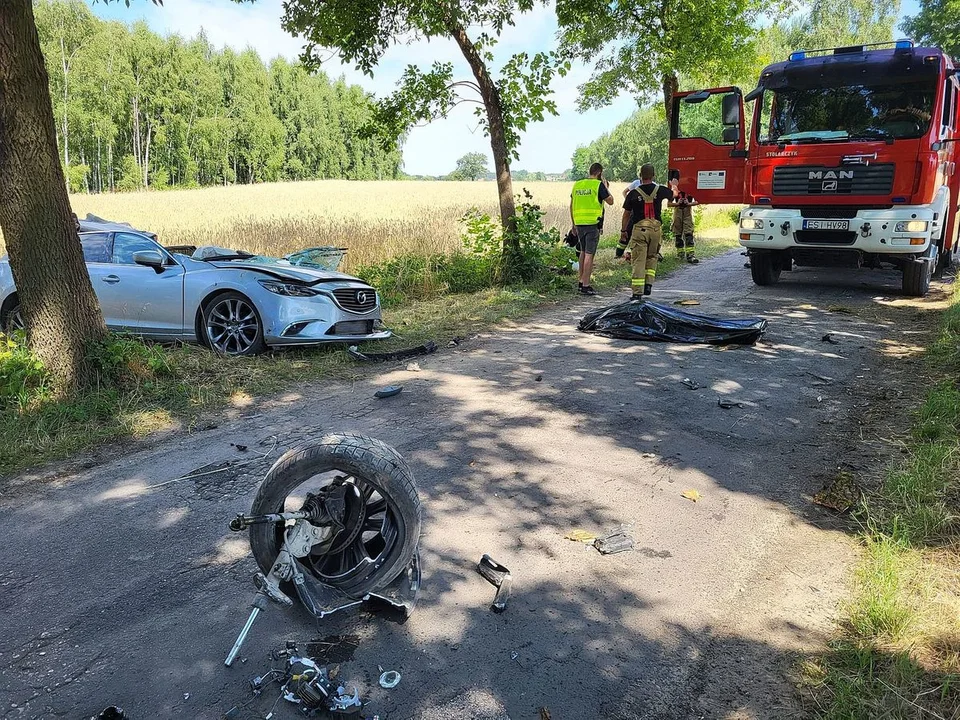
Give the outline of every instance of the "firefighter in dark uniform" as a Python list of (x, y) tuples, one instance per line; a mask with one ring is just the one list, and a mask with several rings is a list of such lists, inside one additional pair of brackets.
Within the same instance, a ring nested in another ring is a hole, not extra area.
[[(632, 266), (632, 300), (637, 300), (652, 293), (652, 286), (655, 279), (663, 230), (662, 217), (662, 205), (664, 201), (672, 201), (675, 196), (674, 189), (659, 185), (654, 181), (655, 173), (654, 165), (646, 164), (641, 167), (641, 183), (634, 189), (629, 191), (623, 205), (622, 234), (615, 256), (623, 257), (626, 251)], [(672, 180), (671, 185), (675, 187), (676, 181)]]

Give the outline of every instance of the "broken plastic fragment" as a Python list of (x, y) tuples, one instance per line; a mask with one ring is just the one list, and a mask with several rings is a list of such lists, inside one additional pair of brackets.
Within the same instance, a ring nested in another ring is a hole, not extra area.
[(695, 489), (689, 489), (681, 492), (681, 496), (694, 502), (698, 502), (702, 496), (700, 492)]
[(577, 542), (590, 543), (594, 541), (597, 537), (594, 533), (580, 529), (575, 529), (568, 532), (563, 538), (566, 539)]
[(674, 302), (674, 305), (685, 306), (694, 306), (701, 305), (699, 301), (692, 299), (683, 299)]
[(743, 402), (721, 399), (723, 398), (718, 398), (718, 406), (724, 409), (730, 409), (735, 407), (739, 408), (743, 408), (744, 406)]
[(382, 673), (379, 679), (380, 686), (386, 689), (392, 689), (398, 685), (401, 679), (401, 674), (397, 671), (393, 670), (389, 670)]
[(375, 392), (374, 395), (377, 398), (386, 398), (394, 396), (399, 394), (402, 390), (404, 386), (388, 386)]

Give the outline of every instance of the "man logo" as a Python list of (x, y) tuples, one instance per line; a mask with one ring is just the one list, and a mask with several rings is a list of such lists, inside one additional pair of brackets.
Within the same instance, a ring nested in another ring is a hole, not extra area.
[(851, 180), (855, 177), (853, 171), (845, 170), (833, 171), (835, 170), (828, 170), (824, 171), (808, 171), (808, 180), (826, 180), (849, 179)]
[(366, 291), (358, 291), (355, 296), (356, 301), (360, 306), (367, 304), (368, 297)]
[(822, 192), (836, 192), (838, 187), (838, 182), (834, 180), (832, 181), (823, 181), (822, 186)]

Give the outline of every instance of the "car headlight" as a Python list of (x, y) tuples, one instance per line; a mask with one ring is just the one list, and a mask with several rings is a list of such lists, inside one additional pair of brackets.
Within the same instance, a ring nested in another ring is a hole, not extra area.
[(904, 221), (896, 223), (895, 228), (895, 232), (925, 232), (928, 227), (928, 222), (915, 220), (911, 221)]
[(318, 295), (320, 292), (312, 288), (297, 284), (292, 283), (288, 283), (272, 280), (260, 279), (258, 281), (260, 285), (270, 292), (278, 295), (292, 297), (312, 297)]
[(764, 227), (764, 222), (762, 219), (750, 218), (741, 218), (740, 227), (747, 230), (762, 230)]

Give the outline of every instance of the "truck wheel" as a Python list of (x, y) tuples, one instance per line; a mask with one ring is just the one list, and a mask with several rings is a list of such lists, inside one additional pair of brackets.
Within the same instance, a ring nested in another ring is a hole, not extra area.
[(904, 260), (902, 276), (902, 290), (905, 295), (916, 297), (923, 297), (928, 293), (934, 264), (930, 263), (911, 259)]
[(778, 280), (781, 272), (780, 260), (774, 253), (767, 251), (762, 251), (750, 254), (750, 266), (752, 278), (755, 284), (762, 286), (774, 285)]

